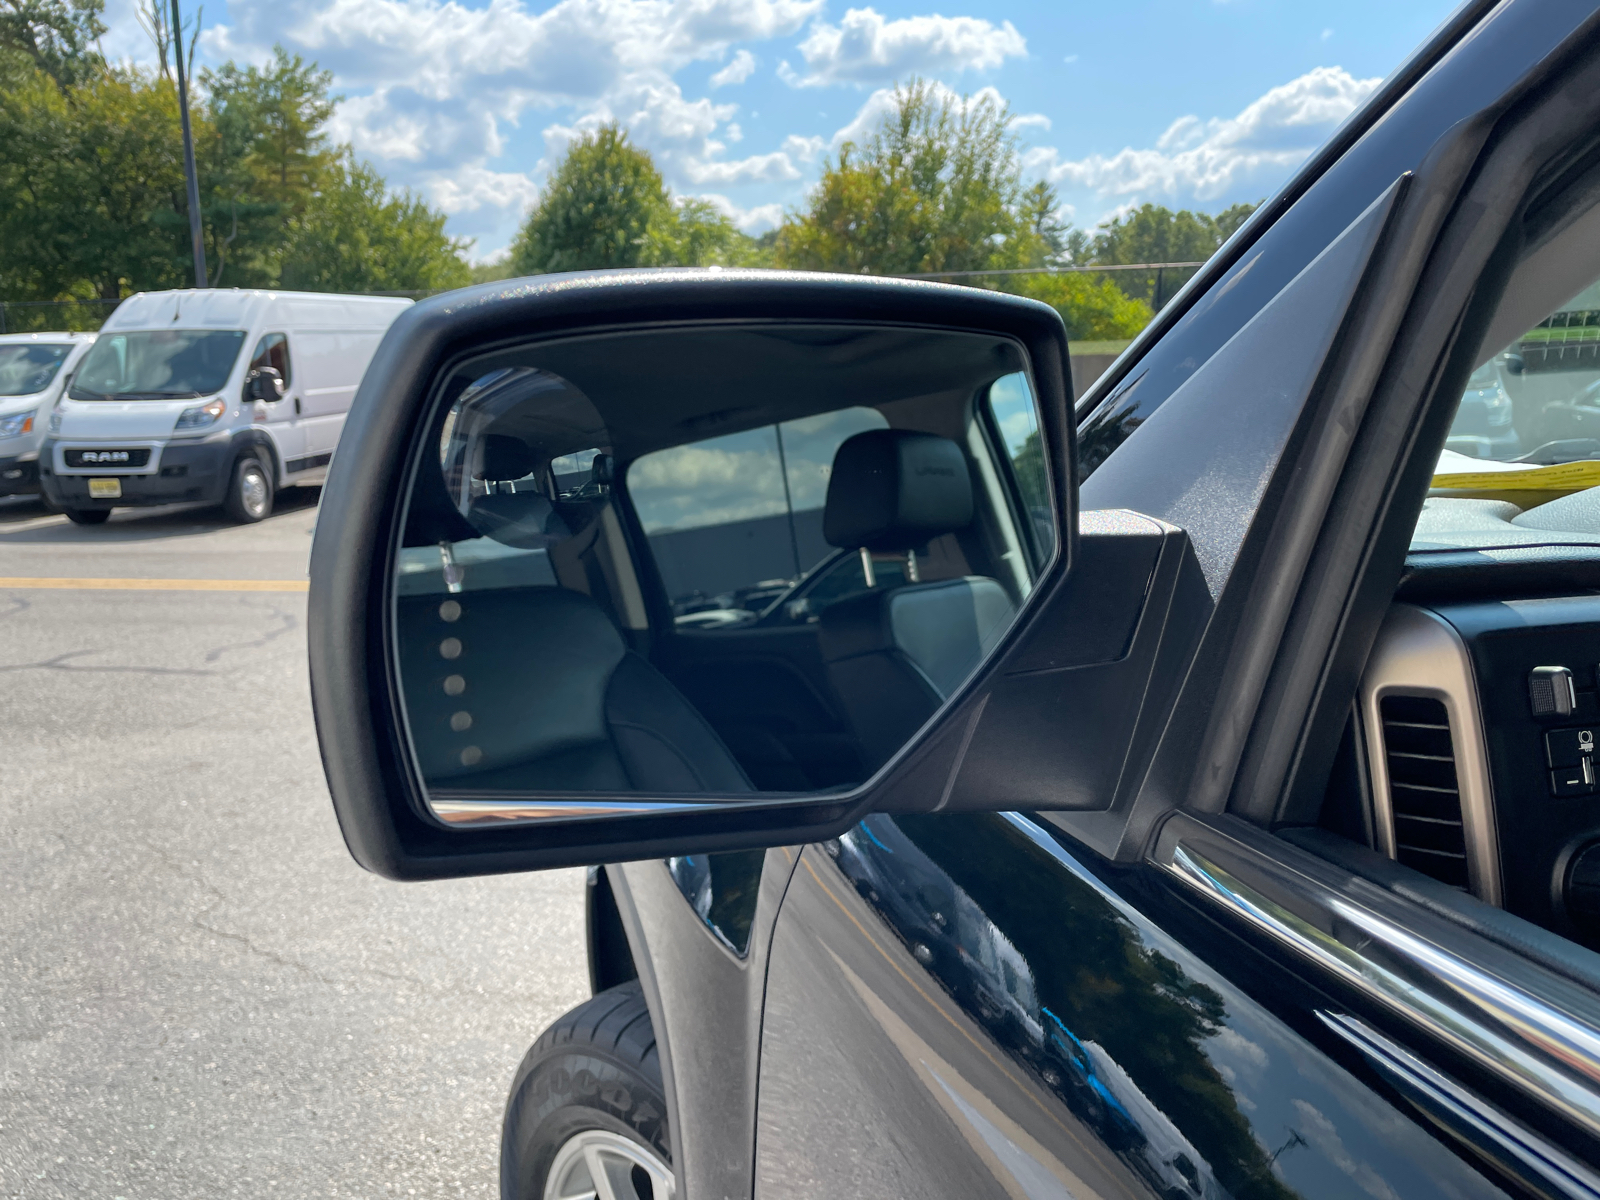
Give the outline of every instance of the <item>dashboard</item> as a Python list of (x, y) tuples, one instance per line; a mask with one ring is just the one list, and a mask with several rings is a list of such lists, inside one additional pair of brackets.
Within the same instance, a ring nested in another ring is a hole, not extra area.
[[(1591, 946), (1600, 946), (1600, 658), (1600, 591), (1577, 585), (1577, 575), (1590, 573), (1547, 558), (1541, 573), (1545, 587), (1564, 582), (1571, 594), (1415, 600), (1396, 602), (1387, 617), (1362, 680), (1359, 702), (1370, 786), (1373, 842), (1391, 858), (1539, 925)], [(1519, 574), (1479, 562), (1467, 573), (1482, 586), (1495, 578), (1503, 585)], [(1432, 591), (1461, 591), (1431, 576)], [(1411, 574), (1411, 592), (1428, 591)], [(1524, 556), (1522, 574), (1535, 564)]]

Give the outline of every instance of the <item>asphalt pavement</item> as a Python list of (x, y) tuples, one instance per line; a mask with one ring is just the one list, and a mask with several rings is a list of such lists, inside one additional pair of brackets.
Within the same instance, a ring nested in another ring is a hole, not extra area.
[[(415, 885), (392, 884), (359, 870), (343, 848), (322, 777), (310, 715), (304, 648), (304, 581), (317, 493), (289, 492), (269, 520), (243, 528), (206, 509), (119, 510), (105, 526), (80, 528), (26, 500), (0, 500), (0, 1197), (89, 1198), (496, 1196), (500, 1110), (519, 1057), (552, 1019), (587, 996), (580, 871)], [(102, 580), (196, 581), (197, 590), (106, 585)]]

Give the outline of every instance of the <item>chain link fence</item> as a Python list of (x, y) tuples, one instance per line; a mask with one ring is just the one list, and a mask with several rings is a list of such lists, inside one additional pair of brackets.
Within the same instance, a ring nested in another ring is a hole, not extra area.
[(1194, 274), (1204, 264), (1203, 260), (1188, 262), (1122, 264), (1099, 264), (1064, 267), (1018, 268), (988, 270), (914, 273), (903, 277), (958, 282), (988, 278), (1037, 275), (1057, 275), (1087, 273), (1117, 273), (1116, 283), (1124, 293), (1133, 298), (1146, 300), (1157, 313)]
[[(982, 286), (981, 280), (1015, 276), (1115, 272), (1119, 288), (1132, 297), (1147, 300), (1155, 312), (1161, 309), (1204, 262), (1175, 262), (1171, 263), (1105, 264), (1078, 266), (916, 273), (901, 277), (948, 281)], [(27, 301), (0, 301), (0, 334), (38, 332), (97, 331), (121, 302), (120, 298), (77, 300)], [(425, 290), (394, 290), (360, 294), (421, 299), (438, 293)]]

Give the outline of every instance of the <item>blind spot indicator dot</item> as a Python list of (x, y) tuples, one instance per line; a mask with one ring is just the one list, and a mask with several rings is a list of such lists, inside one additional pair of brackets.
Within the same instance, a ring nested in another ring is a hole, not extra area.
[(460, 761), (465, 766), (472, 766), (477, 764), (482, 758), (482, 753), (481, 749), (475, 746), (468, 746), (460, 753)]
[(447, 600), (440, 604), (439, 615), (444, 622), (455, 622), (460, 618), (462, 611), (460, 603), (453, 600)]
[(446, 694), (453, 696), (462, 694), (465, 689), (466, 681), (461, 675), (450, 675), (444, 681), (444, 690)]
[(462, 653), (462, 643), (459, 639), (452, 637), (444, 639), (440, 644), (439, 650), (442, 657), (449, 660), (457, 659)]
[(467, 730), (472, 724), (472, 717), (470, 713), (465, 711), (458, 711), (449, 719), (452, 730), (459, 732)]

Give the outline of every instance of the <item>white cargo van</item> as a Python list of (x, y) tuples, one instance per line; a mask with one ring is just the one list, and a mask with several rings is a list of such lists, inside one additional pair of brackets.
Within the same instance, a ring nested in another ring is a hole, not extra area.
[(47, 499), (80, 524), (100, 524), (114, 507), (194, 501), (223, 504), (234, 519), (248, 523), (267, 516), (279, 488), (323, 480), (357, 386), (385, 331), (410, 300), (325, 294), (232, 290), (186, 290), (138, 294), (125, 300), (105, 323), (52, 415), (41, 457), (41, 484)]
[(39, 456), (50, 412), (96, 335), (92, 333), (56, 332), (0, 335), (0, 496), (37, 492), (39, 488)]

